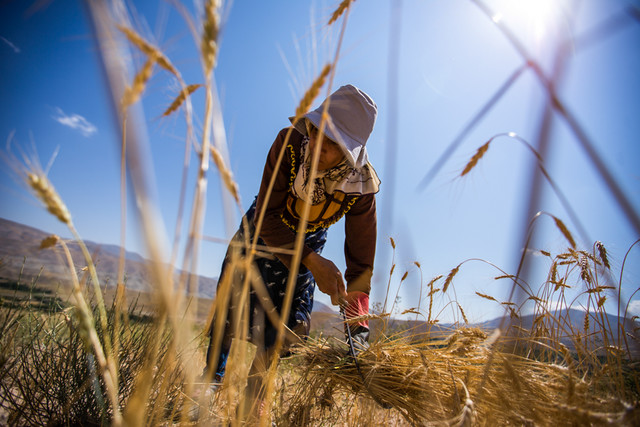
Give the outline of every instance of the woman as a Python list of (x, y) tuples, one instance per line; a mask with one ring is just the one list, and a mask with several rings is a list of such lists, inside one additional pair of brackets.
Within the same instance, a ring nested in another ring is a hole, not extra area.
[[(318, 108), (297, 121), (290, 117), (293, 126), (280, 131), (268, 154), (258, 196), (247, 212), (225, 258), (218, 288), (218, 295), (222, 296), (221, 283), (230, 283), (230, 298), (226, 319), (220, 345), (215, 342), (215, 319), (211, 328), (211, 338), (207, 355), (209, 378), (213, 372), (218, 382), (223, 378), (235, 327), (241, 323), (235, 317), (244, 275), (236, 261), (245, 254), (243, 249), (234, 252), (233, 248), (246, 247), (247, 240), (252, 243), (260, 212), (266, 210), (257, 243), (260, 252), (253, 260), (266, 288), (266, 292), (252, 292), (250, 297), (249, 336), (258, 349), (252, 373), (264, 371), (269, 353), (277, 338), (277, 325), (270, 321), (269, 310), (280, 312), (283, 304), (296, 233), (305, 203), (311, 205), (293, 301), (286, 326), (300, 338), (308, 335), (315, 286), (330, 296), (333, 304), (343, 304), (348, 318), (368, 314), (370, 285), (376, 245), (376, 209), (375, 196), (381, 183), (369, 162), (365, 145), (373, 128), (377, 113), (377, 106), (366, 93), (351, 85), (345, 85), (336, 91)], [(320, 255), (326, 240), (327, 228), (345, 216), (346, 287), (340, 272), (333, 262)], [(365, 320), (350, 326), (354, 340), (364, 346), (368, 338), (368, 325)], [(313, 153), (320, 143), (316, 177), (311, 181)], [(271, 194), (266, 193), (273, 175), (276, 179)], [(277, 157), (284, 148), (284, 156), (278, 168)]]

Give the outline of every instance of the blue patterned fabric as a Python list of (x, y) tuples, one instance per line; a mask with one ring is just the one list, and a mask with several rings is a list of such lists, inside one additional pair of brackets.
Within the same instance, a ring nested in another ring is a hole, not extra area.
[[(239, 296), (244, 280), (244, 273), (240, 271), (230, 271), (231, 258), (234, 245), (230, 245), (225, 256), (221, 270), (219, 285), (222, 281), (223, 275), (233, 274), (229, 307), (226, 316), (226, 322), (217, 364), (210, 360), (214, 352), (213, 326), (209, 329), (210, 340), (207, 356), (208, 366), (211, 362), (215, 371), (217, 381), (221, 380), (224, 374), (233, 336), (233, 317), (237, 311), (234, 305), (234, 294)], [(294, 291), (293, 299), (287, 326), (299, 336), (309, 335), (311, 314), (313, 306), (313, 296), (316, 284), (311, 272), (301, 264)], [(281, 261), (271, 254), (263, 254), (263, 256), (257, 255), (254, 260), (254, 265), (258, 270), (266, 287), (271, 302), (279, 314), (283, 306), (289, 270)], [(277, 326), (270, 322), (256, 293), (252, 290), (250, 294), (249, 339), (262, 350), (266, 350), (274, 345), (277, 337)], [(305, 242), (311, 249), (320, 254), (325, 245), (327, 233), (327, 228), (321, 228), (306, 234)], [(256, 204), (255, 200), (244, 216), (248, 227), (252, 242), (255, 231), (254, 219)], [(244, 246), (245, 233), (244, 220), (231, 242)], [(265, 245), (261, 238), (258, 239), (257, 245)], [(240, 255), (244, 256), (245, 252), (244, 248), (240, 250)]]

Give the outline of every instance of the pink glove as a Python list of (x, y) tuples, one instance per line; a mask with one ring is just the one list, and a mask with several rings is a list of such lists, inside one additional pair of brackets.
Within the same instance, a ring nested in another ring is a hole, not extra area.
[[(360, 291), (352, 291), (347, 293), (346, 301), (345, 314), (347, 319), (367, 315), (369, 314), (369, 295)], [(368, 320), (365, 319), (351, 324), (353, 326), (359, 325), (368, 329)]]

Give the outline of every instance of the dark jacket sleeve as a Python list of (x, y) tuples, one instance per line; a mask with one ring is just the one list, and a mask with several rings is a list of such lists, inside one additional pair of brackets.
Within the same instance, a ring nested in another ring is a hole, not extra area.
[[(263, 206), (267, 206), (260, 235), (267, 245), (274, 248), (293, 249), (295, 241), (295, 232), (283, 223), (281, 215), (286, 206), (287, 197), (291, 175), (292, 162), (291, 157), (291, 149), (285, 145), (290, 144), (294, 145), (303, 137), (295, 129), (291, 130), (289, 141), (285, 141), (287, 134), (291, 128), (285, 128), (279, 132), (267, 156), (256, 204), (256, 212), (255, 221), (257, 226), (259, 216)], [(289, 269), (291, 264), (292, 256), (278, 253), (274, 253)], [(271, 177), (275, 174), (276, 179), (272, 192), (268, 198), (266, 193)], [(307, 245), (303, 245), (302, 259), (313, 251)], [(284, 149), (285, 151), (280, 167), (276, 169), (276, 165), (279, 154)]]
[(377, 221), (375, 195), (369, 194), (360, 197), (345, 216), (345, 251), (346, 267), (345, 278), (347, 282), (347, 291), (360, 291), (369, 294), (371, 285), (371, 280), (375, 255), (375, 249), (377, 233)]

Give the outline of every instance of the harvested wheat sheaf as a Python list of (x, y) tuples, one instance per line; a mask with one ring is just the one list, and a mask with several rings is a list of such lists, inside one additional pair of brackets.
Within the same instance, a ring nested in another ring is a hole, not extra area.
[[(287, 423), (318, 418), (323, 406), (331, 405), (335, 409), (336, 396), (343, 395), (341, 401), (353, 401), (353, 396), (368, 397), (382, 405), (393, 408), (411, 425), (459, 423), (471, 418), (480, 424), (504, 425), (508, 424), (563, 425), (612, 423), (618, 425), (632, 425), (639, 420), (638, 407), (613, 398), (608, 399), (590, 393), (595, 385), (576, 373), (573, 366), (541, 362), (499, 350), (503, 347), (479, 328), (459, 328), (446, 337), (416, 340), (416, 337), (379, 340), (358, 356), (356, 365), (343, 346), (330, 343), (326, 340), (311, 340), (299, 349), (303, 387), (295, 387), (296, 395), (292, 396), (281, 421)], [(306, 411), (304, 418), (299, 414)]]

